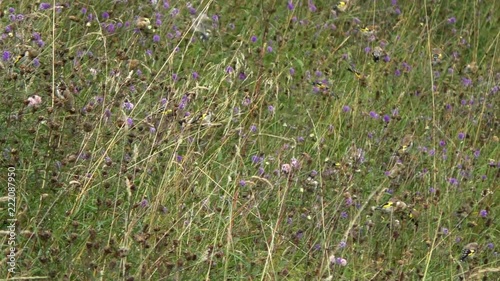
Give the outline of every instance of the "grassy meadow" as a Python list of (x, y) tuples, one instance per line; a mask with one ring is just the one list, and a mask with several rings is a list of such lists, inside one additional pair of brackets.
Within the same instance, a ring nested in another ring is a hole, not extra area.
[[(500, 1), (452, 1), (354, 0), (337, 3), (323, 0), (234, 1), (94, 1), (90, 0), (51, 2), (21, 0), (1, 2), (0, 32), (1, 70), (0, 119), (1, 171), (0, 218), (1, 279), (6, 280), (477, 280), (499, 280), (500, 138)], [(463, 258), (463, 247), (477, 242), (474, 254)]]

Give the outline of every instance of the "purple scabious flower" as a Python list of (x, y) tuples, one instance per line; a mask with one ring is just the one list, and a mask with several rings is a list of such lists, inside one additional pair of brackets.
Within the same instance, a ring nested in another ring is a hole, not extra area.
[(386, 115), (383, 116), (383, 120), (385, 123), (389, 123), (390, 121), (390, 116), (386, 114)]
[(472, 80), (466, 77), (462, 77), (462, 83), (464, 87), (468, 87), (472, 86)]
[(342, 112), (349, 112), (351, 110), (349, 106), (348, 105), (344, 105), (342, 110), (344, 111)]
[(376, 119), (380, 118), (379, 117), (379, 114), (375, 113), (377, 112), (371, 111), (369, 114), (371, 118)]
[(461, 131), (458, 135), (458, 139), (461, 140), (463, 140), (465, 138), (465, 134), (462, 132)]
[(288, 11), (289, 10), (293, 10), (294, 9), (294, 5), (292, 0), (289, 0), (287, 4)]
[(125, 101), (123, 105), (123, 107), (124, 109), (129, 111), (133, 109), (134, 108), (134, 104), (128, 101)]
[(308, 0), (308, 6), (310, 11), (312, 12), (316, 12), (317, 9), (312, 0)]
[(51, 8), (51, 4), (49, 3), (48, 3), (42, 2), (44, 3), (40, 3), (39, 8), (41, 10), (46, 10), (50, 8)]
[(456, 18), (455, 17), (451, 17), (446, 21), (450, 24), (455, 24), (456, 22)]
[(101, 13), (103, 14), (101, 15), (104, 20), (110, 19), (108, 18), (110, 17), (108, 12), (104, 11), (106, 12)]
[(157, 34), (156, 33), (153, 37), (153, 42), (156, 43), (160, 41), (160, 36)]
[(273, 51), (273, 50), (272, 46), (268, 46), (267, 48), (267, 52), (272, 53)]
[(3, 61), (7, 61), (11, 59), (11, 53), (9, 51), (5, 50), (6, 51), (3, 51), (2, 57)]
[(292, 77), (295, 73), (295, 70), (292, 66), (292, 68), (290, 68), (289, 72)]
[(258, 37), (254, 35), (252, 36), (251, 37), (251, 42), (254, 43), (256, 42), (258, 38), (256, 38)]
[(197, 72), (193, 72), (192, 75), (193, 79), (197, 80), (199, 78), (199, 74)]
[(448, 235), (449, 233), (449, 232), (448, 228), (442, 227), (441, 230), (444, 235)]
[(246, 181), (244, 180), (240, 180), (239, 183), (240, 187), (242, 187), (246, 186)]
[(486, 218), (488, 215), (488, 211), (484, 209), (480, 211), (479, 214), (482, 218)]

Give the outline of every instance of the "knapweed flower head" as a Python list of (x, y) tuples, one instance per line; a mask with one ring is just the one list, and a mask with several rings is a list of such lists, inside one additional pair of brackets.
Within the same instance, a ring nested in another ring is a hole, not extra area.
[(27, 99), (27, 106), (30, 107), (35, 107), (39, 106), (42, 102), (42, 98), (41, 97), (37, 95), (33, 95)]
[(46, 10), (51, 8), (51, 4), (49, 3), (42, 2), (44, 3), (40, 3), (39, 8), (41, 10)]
[(488, 215), (488, 211), (484, 209), (480, 211), (479, 214), (482, 218), (486, 218)]

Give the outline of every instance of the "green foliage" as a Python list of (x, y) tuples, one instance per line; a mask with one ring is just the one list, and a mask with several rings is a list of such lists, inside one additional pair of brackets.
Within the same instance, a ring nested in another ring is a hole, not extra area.
[[(471, 280), (494, 276), (500, 267), (496, 248), (500, 230), (494, 220), (499, 211), (498, 186), (500, 156), (498, 123), (500, 78), (497, 27), (499, 23), (491, 11), (498, 10), (496, 2), (422, 1), (346, 1), (345, 12), (326, 1), (293, 1), (293, 10), (286, 3), (259, 1), (202, 2), (198, 7), (183, 1), (104, 1), (76, 2), (54, 8), (51, 4), (22, 1), (2, 6), (2, 91), (0, 104), (3, 183), (7, 185), (7, 167), (16, 167), (16, 274), (0, 269), (5, 278), (44, 278), (52, 280), (217, 280), (237, 279), (286, 280), (444, 280), (462, 277)], [(458, 261), (464, 244), (478, 242), (479, 251), (464, 262)], [(390, 200), (405, 202), (390, 212), (381, 212), (378, 207)], [(2, 232), (8, 225), (7, 202), (0, 201)], [(0, 237), (2, 248), (8, 254), (8, 235)], [(372, 51), (380, 46), (381, 56), (374, 60)]]

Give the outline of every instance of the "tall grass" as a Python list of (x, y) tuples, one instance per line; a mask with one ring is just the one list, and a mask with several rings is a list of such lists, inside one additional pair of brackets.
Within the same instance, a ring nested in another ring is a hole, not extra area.
[[(2, 182), (7, 186), (7, 167), (16, 167), (16, 274), (0, 267), (5, 279), (96, 280), (494, 280), (500, 268), (496, 242), (500, 235), (497, 221), (500, 156), (498, 117), (500, 79), (498, 3), (494, 1), (358, 1), (348, 1), (345, 12), (328, 1), (194, 1), (80, 1), (63, 4), (22, 1), (4, 3), (1, 20), (2, 80), (1, 108)], [(471, 241), (480, 244), (477, 254), (460, 263), (462, 248)], [(403, 202), (406, 207), (385, 213), (381, 207), (387, 202)], [(8, 228), (7, 204), (1, 203), (2, 231)], [(8, 255), (8, 231), (3, 231), (1, 247)]]

